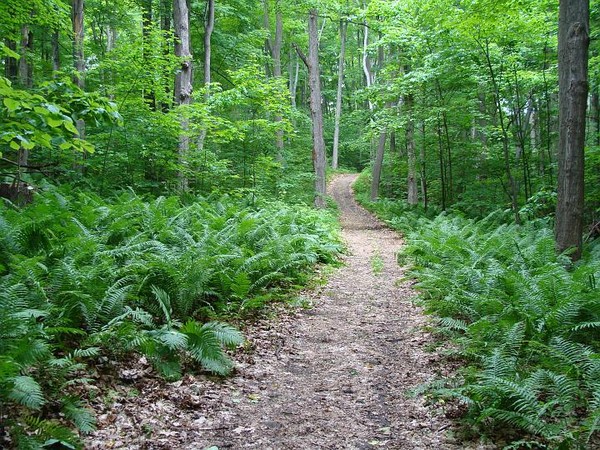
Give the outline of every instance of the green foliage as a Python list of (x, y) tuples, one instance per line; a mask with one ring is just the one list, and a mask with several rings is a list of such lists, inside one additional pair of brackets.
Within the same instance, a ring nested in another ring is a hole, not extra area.
[(453, 340), (453, 352), (466, 363), (453, 380), (445, 380), (444, 387), (436, 389), (437, 395), (453, 398), (469, 407), (466, 419), (481, 430), (498, 433), (507, 428), (527, 436), (530, 443), (551, 448), (584, 448), (596, 440), (599, 432), (598, 405), (600, 386), (600, 294), (595, 280), (600, 276), (598, 245), (588, 247), (583, 261), (573, 267), (566, 255), (556, 255), (552, 230), (547, 221), (538, 219), (521, 226), (503, 224), (503, 215), (498, 213), (479, 221), (446, 214), (429, 219), (401, 202), (382, 201), (370, 205), (392, 225), (405, 232), (408, 244), (401, 256), (403, 263), (410, 264), (427, 311), (437, 317), (435, 323), (439, 331)]
[(186, 205), (177, 197), (146, 200), (128, 191), (108, 202), (93, 194), (48, 187), (31, 205), (22, 210), (0, 204), (0, 405), (0, 414), (13, 441), (38, 447), (50, 438), (78, 446), (76, 436), (63, 434), (67, 422), (84, 433), (92, 429), (94, 421), (83, 401), (75, 397), (73, 385), (89, 383), (85, 376), (85, 362), (101, 354), (115, 359), (132, 351), (143, 352), (165, 378), (177, 379), (189, 363), (221, 376), (228, 374), (234, 366), (225, 351), (244, 342), (240, 332), (213, 319), (229, 314), (236, 315), (263, 304), (267, 288), (297, 285), (317, 262), (333, 262), (341, 249), (334, 218), (304, 207), (290, 207), (280, 202), (260, 203), (251, 197), (235, 199), (227, 196), (217, 199), (192, 198)]

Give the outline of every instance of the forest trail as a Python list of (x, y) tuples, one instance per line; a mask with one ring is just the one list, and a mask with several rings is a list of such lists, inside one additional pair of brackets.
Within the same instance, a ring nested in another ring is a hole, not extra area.
[(357, 175), (340, 175), (330, 184), (330, 191), (340, 208), (343, 233), (350, 254), (345, 257), (345, 266), (333, 273), (326, 285), (307, 295), (314, 308), (298, 311), (252, 327), (248, 331), (253, 347), (250, 353), (237, 358), (238, 369), (235, 375), (221, 382), (214, 382), (202, 377), (187, 376), (181, 381), (160, 387), (158, 383), (139, 386), (139, 397), (119, 403), (118, 417), (88, 440), (89, 448), (108, 448), (106, 440), (111, 440), (110, 448), (255, 449), (447, 449), (468, 448), (445, 435), (452, 423), (433, 407), (427, 407), (420, 398), (408, 398), (406, 391), (434, 378), (441, 366), (436, 356), (424, 350), (432, 338), (420, 329), (426, 320), (411, 300), (415, 294), (408, 282), (401, 282), (404, 270), (396, 263), (396, 255), (403, 241), (355, 202), (351, 186)]

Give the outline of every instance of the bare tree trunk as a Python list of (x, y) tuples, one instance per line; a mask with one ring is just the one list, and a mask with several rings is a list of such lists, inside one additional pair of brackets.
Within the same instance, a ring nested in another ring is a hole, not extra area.
[(422, 138), (420, 153), (420, 159), (419, 163), (420, 167), (420, 182), (424, 208), (427, 209), (428, 205), (427, 185), (426, 170), (426, 124), (424, 120), (421, 124), (421, 140)]
[(407, 200), (408, 204), (413, 206), (418, 204), (417, 178), (416, 157), (414, 130), (414, 121), (412, 116), (413, 112), (413, 102), (414, 104), (413, 96), (410, 94), (405, 97), (405, 103), (407, 120), (406, 129), (406, 139), (408, 162), (407, 196)]
[(52, 66), (53, 72), (58, 72), (60, 69), (60, 56), (59, 37), (59, 33), (58, 29), (54, 29), (52, 33), (51, 41), (52, 53)]
[[(281, 59), (281, 53), (283, 42), (283, 23), (280, 0), (275, 0), (276, 17), (275, 36), (272, 48), (272, 55), (274, 64), (273, 69), (273, 74), (276, 79), (281, 78), (282, 74)], [(282, 129), (278, 129), (276, 135), (277, 161), (283, 164), (284, 162), (283, 150), (284, 144), (284, 134)], [(280, 114), (275, 117), (275, 123), (282, 123), (282, 117)]]
[[(73, 59), (75, 71), (74, 82), (79, 88), (84, 89), (85, 85), (85, 79), (84, 81), (85, 71), (84, 46), (84, 0), (72, 0), (72, 7), (71, 14), (73, 34)], [(85, 139), (85, 123), (82, 119), (78, 119), (75, 124), (78, 131), (80, 139)], [(83, 172), (83, 166), (79, 166), (78, 170)], [(83, 158), (87, 158), (87, 154), (84, 153)]]
[[(363, 48), (363, 70), (365, 77), (366, 85), (368, 89), (372, 86), (374, 79), (371, 61), (368, 55), (368, 44), (369, 30), (367, 26), (364, 27)], [(370, 99), (368, 101), (369, 108), (372, 113), (374, 106)]]
[[(142, 57), (144, 66), (150, 68), (150, 34), (152, 26), (153, 13), (152, 8), (153, 0), (142, 0)], [(142, 94), (145, 101), (152, 111), (156, 111), (156, 96), (154, 92), (152, 83), (147, 82), (143, 84), (147, 87)]]
[(293, 49), (290, 49), (290, 57), (288, 69), (289, 73), (289, 87), (291, 100), (291, 104), (294, 109), (296, 109), (296, 101), (297, 89), (299, 73), (299, 62), (296, 58), (295, 65), (294, 69), (294, 54)]
[(318, 53), (318, 34), (317, 25), (318, 13), (316, 9), (310, 9), (309, 14), (308, 28), (309, 34), (309, 51), (308, 58), (302, 53), (299, 47), (295, 46), (297, 52), (307, 67), (309, 72), (310, 102), (310, 106), (312, 123), (313, 145), (313, 165), (315, 173), (315, 207), (320, 208), (326, 208), (326, 176), (325, 172), (326, 166), (325, 144), (323, 130), (323, 113), (322, 115), (320, 72)]
[[(5, 59), (4, 68), (5, 66), (5, 77), (12, 81), (16, 80), (18, 76), (18, 59), (8, 56)], [(17, 51), (17, 44), (13, 39), (5, 39), (5, 44), (7, 48), (13, 51)]]
[[(189, 105), (191, 101), (192, 87), (192, 57), (190, 45), (189, 20), (189, 13), (186, 0), (173, 0), (173, 16), (176, 41), (175, 48), (175, 55), (181, 59), (181, 64), (180, 69), (176, 76), (175, 83), (175, 98), (178, 105)], [(189, 120), (183, 111), (180, 118), (181, 128), (178, 150), (178, 160), (180, 168), (178, 174), (180, 191), (186, 191), (188, 188), (188, 177), (186, 167), (188, 163), (189, 143), (190, 139), (189, 134)]]
[(561, 0), (559, 8), (559, 36), (558, 45), (559, 67), (559, 118), (560, 122), (558, 156), (558, 191), (555, 228), (556, 247), (559, 252), (574, 248), (571, 258), (575, 261), (580, 259), (582, 250), (584, 195), (584, 156), (586, 116), (588, 85), (587, 77), (588, 73), (589, 23), (589, 0)]
[(378, 198), (379, 190), (379, 185), (381, 177), (383, 160), (384, 156), (385, 147), (385, 143), (387, 139), (387, 134), (385, 130), (380, 133), (375, 157), (372, 174), (372, 179), (370, 197), (371, 200), (374, 201)]
[[(215, 7), (214, 0), (208, 0), (207, 7), (207, 16), (205, 25), (204, 42), (204, 74), (205, 98), (207, 102), (210, 98), (211, 68), (211, 39), (215, 23)], [(200, 134), (198, 138), (197, 145), (199, 151), (203, 150), (207, 133), (207, 129), (204, 125), (200, 130)]]
[(18, 62), (18, 68), (19, 80), (23, 87), (31, 88), (33, 84), (32, 75), (32, 66), (30, 63), (29, 54), (33, 49), (33, 35), (28, 25), (23, 25), (21, 29), (20, 54), (21, 56)]
[(332, 169), (338, 169), (339, 149), (339, 144), (340, 124), (342, 105), (342, 98), (344, 79), (345, 53), (346, 49), (347, 21), (343, 19), (340, 22), (340, 39), (341, 43), (338, 67), (338, 80), (336, 100), (334, 135), (332, 159)]
[[(163, 45), (163, 56), (168, 57), (171, 53), (171, 28), (172, 6), (171, 0), (160, 0), (159, 6), (160, 8), (160, 24), (162, 35), (164, 40)], [(170, 110), (171, 103), (168, 99), (172, 98), (171, 93), (172, 86), (170, 82), (166, 81), (164, 84), (165, 101), (161, 102), (161, 110), (166, 113)], [(168, 66), (166, 66), (162, 72), (164, 80), (171, 80), (171, 75)]]

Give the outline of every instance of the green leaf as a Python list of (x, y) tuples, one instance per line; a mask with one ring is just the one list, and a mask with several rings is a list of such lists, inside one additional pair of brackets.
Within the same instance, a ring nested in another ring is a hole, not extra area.
[(53, 128), (54, 128), (58, 127), (64, 123), (66, 124), (67, 122), (60, 119), (56, 119), (51, 117), (48, 117), (46, 121), (49, 126)]
[(77, 129), (71, 121), (66, 121), (66, 119), (63, 123), (64, 128), (76, 135), (78, 136), (79, 135), (79, 131)]
[(4, 106), (5, 105), (10, 112), (13, 112), (17, 110), (21, 106), (21, 102), (12, 98), (7, 97), (3, 99)]

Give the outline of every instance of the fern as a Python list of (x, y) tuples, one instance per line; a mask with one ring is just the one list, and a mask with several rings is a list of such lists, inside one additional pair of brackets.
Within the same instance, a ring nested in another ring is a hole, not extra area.
[(40, 385), (36, 380), (29, 376), (17, 376), (8, 380), (12, 385), (8, 397), (12, 400), (31, 409), (37, 410), (41, 408), (45, 401)]

